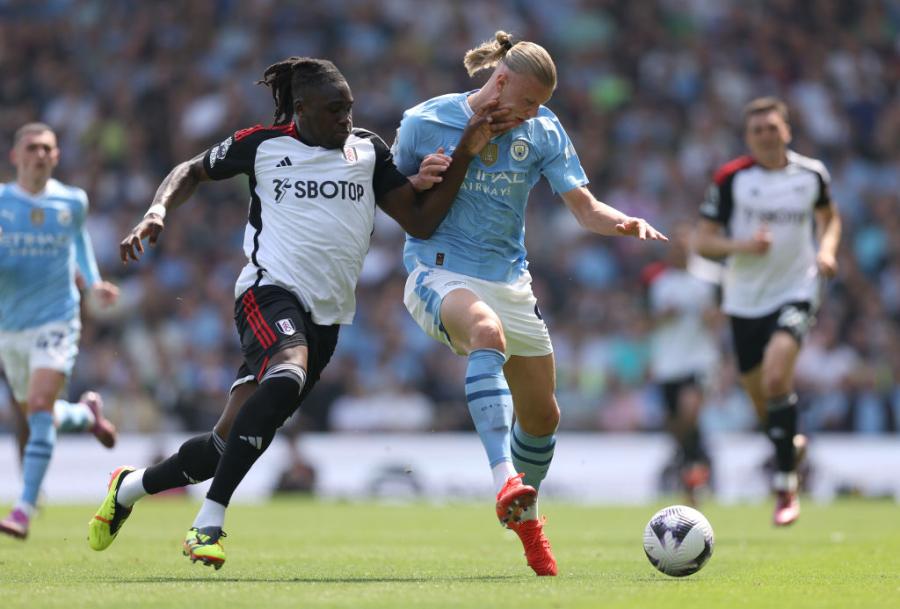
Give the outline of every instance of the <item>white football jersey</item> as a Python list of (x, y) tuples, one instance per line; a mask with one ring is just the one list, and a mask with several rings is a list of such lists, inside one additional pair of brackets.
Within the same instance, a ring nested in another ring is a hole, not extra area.
[(383, 194), (409, 182), (394, 166), (389, 148), (376, 134), (360, 129), (354, 129), (342, 149), (328, 149), (305, 145), (297, 135), (295, 124), (255, 128), (240, 131), (209, 150), (204, 157), (204, 167), (211, 179), (225, 179), (244, 172), (249, 177), (251, 197), (243, 248), (248, 260), (235, 285), (236, 298), (251, 286), (277, 285), (291, 291), (309, 311), (314, 322), (321, 325), (352, 323), (356, 307), (355, 290), (374, 227), (375, 203)]
[(784, 168), (769, 170), (757, 165), (751, 157), (742, 157), (728, 163), (719, 170), (701, 207), (701, 216), (723, 225), (731, 239), (749, 240), (760, 227), (768, 227), (773, 242), (767, 253), (758, 255), (740, 253), (728, 256), (723, 282), (723, 310), (728, 314), (741, 317), (760, 317), (773, 312), (788, 302), (805, 301), (815, 304), (818, 292), (818, 275), (814, 234), (814, 210), (830, 205), (829, 174), (820, 161), (787, 151), (788, 164)]
[(704, 315), (706, 311), (716, 306), (716, 289), (714, 285), (695, 276), (686, 270), (674, 268), (667, 268), (654, 277), (649, 289), (649, 303), (655, 318), (667, 313), (668, 317), (656, 324), (651, 337), (651, 370), (654, 380), (661, 382), (673, 381), (691, 376), (704, 377), (712, 373), (718, 359), (718, 353), (715, 337), (706, 326)]

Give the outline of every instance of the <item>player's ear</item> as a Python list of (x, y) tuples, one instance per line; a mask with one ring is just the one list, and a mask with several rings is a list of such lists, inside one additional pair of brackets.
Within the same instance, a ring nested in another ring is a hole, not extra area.
[(498, 92), (502, 91), (507, 85), (509, 81), (509, 75), (503, 72), (497, 73), (496, 81), (496, 85)]
[(302, 97), (294, 100), (293, 106), (293, 110), (295, 114), (298, 118), (302, 117), (303, 109), (303, 102)]

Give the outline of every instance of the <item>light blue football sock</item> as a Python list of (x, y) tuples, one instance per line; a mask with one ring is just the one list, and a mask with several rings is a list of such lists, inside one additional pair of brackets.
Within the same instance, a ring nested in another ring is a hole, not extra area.
[(556, 439), (555, 434), (543, 436), (534, 436), (522, 430), (516, 420), (511, 436), (511, 454), (516, 471), (524, 473), (523, 483), (538, 489), (542, 481), (546, 476), (554, 454)]
[(88, 406), (80, 402), (74, 403), (59, 399), (54, 404), (54, 417), (59, 432), (76, 432), (88, 430), (95, 424), (95, 418), (93, 413)]
[(469, 411), (486, 452), (491, 468), (504, 461), (511, 461), (510, 444), (510, 434), (513, 412), (512, 397), (503, 372), (504, 355), (495, 349), (478, 349), (469, 354), (466, 375), (466, 394)]
[(56, 438), (56, 431), (52, 412), (40, 411), (32, 414), (28, 417), (30, 432), (23, 459), (23, 470), (24, 486), (20, 501), (32, 506), (36, 505), (39, 492), (51, 458)]

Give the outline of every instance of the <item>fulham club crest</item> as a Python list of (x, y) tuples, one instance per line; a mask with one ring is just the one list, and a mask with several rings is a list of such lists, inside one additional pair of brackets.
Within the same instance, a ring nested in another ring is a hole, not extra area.
[(358, 159), (356, 149), (351, 146), (345, 146), (343, 150), (344, 156), (347, 162), (351, 163), (355, 163)]
[(291, 336), (295, 334), (296, 330), (292, 320), (288, 318), (289, 319), (283, 319), (276, 321), (276, 326), (281, 333), (287, 336)]

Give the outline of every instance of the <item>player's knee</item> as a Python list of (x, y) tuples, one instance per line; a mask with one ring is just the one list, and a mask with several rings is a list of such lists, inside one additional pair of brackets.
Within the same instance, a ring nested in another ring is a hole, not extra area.
[(473, 327), (470, 334), (470, 338), (472, 349), (494, 349), (501, 352), (506, 352), (506, 342), (502, 328), (497, 320), (489, 319), (479, 320)]
[(791, 381), (790, 377), (784, 370), (778, 369), (766, 370), (763, 380), (763, 387), (764, 393), (767, 399), (774, 397), (783, 395), (791, 391)]
[(57, 397), (49, 392), (41, 391), (30, 393), (27, 399), (27, 405), (29, 414), (42, 411), (52, 411), (56, 398)]
[(530, 412), (521, 414), (517, 413), (519, 424), (525, 432), (535, 436), (546, 436), (554, 433), (559, 426), (560, 418), (560, 411), (555, 401), (551, 400), (544, 408), (534, 409)]
[[(302, 367), (288, 363), (283, 363), (269, 368), (261, 380), (259, 387), (253, 399), (246, 404), (239, 416), (243, 419), (245, 425), (251, 423), (259, 433), (275, 430), (283, 425), (298, 406), (301, 394), (306, 382), (306, 372)], [(245, 418), (243, 411), (250, 409)]]

